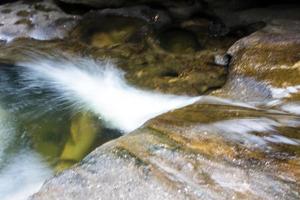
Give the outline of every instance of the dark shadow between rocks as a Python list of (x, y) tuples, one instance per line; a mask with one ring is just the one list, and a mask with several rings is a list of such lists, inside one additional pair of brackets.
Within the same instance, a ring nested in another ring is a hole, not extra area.
[(55, 0), (56, 5), (62, 9), (65, 13), (75, 15), (83, 15), (91, 11), (96, 10), (94, 7), (82, 4), (76, 4), (68, 3), (57, 0)]
[[(138, 19), (129, 18), (114, 16), (100, 16), (102, 17), (94, 18), (92, 17), (85, 20), (79, 25), (77, 29), (74, 30), (73, 35), (78, 35), (81, 41), (93, 46), (102, 48), (105, 47), (109, 47), (123, 43), (130, 42), (128, 41), (133, 41), (133, 36), (141, 29), (144, 24)], [(140, 42), (138, 39), (136, 42)]]
[(189, 53), (201, 50), (201, 46), (198, 40), (198, 39), (194, 33), (183, 29), (177, 28), (172, 28), (166, 30), (158, 35), (158, 40), (160, 44), (161, 47), (165, 50), (169, 52), (176, 53)]

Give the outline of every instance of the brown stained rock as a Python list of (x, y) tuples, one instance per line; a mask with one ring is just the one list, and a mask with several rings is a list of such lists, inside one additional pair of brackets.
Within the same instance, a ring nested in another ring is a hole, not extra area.
[(196, 95), (203, 94), (221, 86), (225, 83), (227, 72), (227, 66), (219, 66), (214, 63), (214, 56), (217, 54), (224, 54), (229, 46), (233, 43), (234, 38), (230, 37), (218, 38), (210, 38), (208, 32), (208, 27), (194, 23), (176, 27), (172, 27), (167, 13), (144, 6), (131, 7), (118, 9), (106, 9), (99, 11), (87, 13), (82, 19), (72, 32), (71, 37), (88, 45), (94, 47), (90, 55), (98, 59), (107, 59), (115, 61), (120, 68), (126, 72), (125, 76), (129, 83), (145, 89), (166, 93)]
[(300, 21), (275, 21), (263, 29), (250, 35), (250, 36), (244, 38), (235, 43), (227, 52), (233, 56), (231, 67), (232, 75), (238, 75), (254, 77), (255, 79), (266, 82), (275, 87), (283, 87), (292, 86), (300, 84), (299, 78), (300, 74), (300, 30)]
[[(61, 56), (61, 54), (67, 57), (91, 57), (98, 60), (110, 61), (126, 72), (125, 77), (129, 83), (138, 87), (149, 90), (153, 90), (165, 93), (193, 95), (197, 95), (205, 93), (222, 86), (226, 82), (227, 68), (224, 66), (219, 66), (214, 63), (214, 55), (225, 53), (227, 47), (233, 38), (224, 38), (225, 45), (217, 45), (217, 42), (210, 46), (203, 49), (196, 49), (191, 53), (185, 53), (186, 45), (183, 46), (184, 51), (179, 53), (165, 50), (161, 47), (155, 35), (151, 30), (147, 29), (143, 32), (145, 27), (149, 26), (149, 24), (140, 20), (122, 17), (96, 17), (91, 21), (87, 21), (83, 24), (79, 24), (72, 33), (70, 41), (50, 41), (18, 40), (3, 47), (0, 53), (0, 57), (7, 60), (16, 61), (24, 59), (30, 55), (31, 59), (36, 55), (41, 55), (47, 57), (47, 53), (53, 56)], [(111, 26), (111, 21), (120, 26)], [(106, 23), (99, 23), (102, 21), (106, 21)], [(187, 36), (194, 34), (191, 32)], [(182, 43), (182, 41), (177, 42)]]
[[(274, 99), (292, 96), (296, 94), (296, 91), (300, 84), (300, 53), (300, 21), (284, 20), (275, 20), (267, 25), (266, 27), (250, 35), (239, 40), (233, 45), (229, 49), (227, 53), (232, 56), (227, 84), (219, 91), (214, 92), (216, 95), (243, 100), (262, 101), (268, 99)], [(275, 88), (280, 88), (288, 94), (286, 95)], [(288, 89), (292, 87), (296, 89)], [(279, 92), (283, 94), (275, 94)]]
[[(230, 127), (242, 124), (239, 120), (252, 120), (257, 119), (254, 129), (262, 122), (267, 121), (272, 124), (271, 120), (278, 121), (294, 117), (267, 113), (261, 110), (245, 109), (240, 107), (205, 104), (200, 103), (168, 113), (149, 121), (141, 128), (125, 136), (101, 146), (85, 158), (80, 164), (69, 170), (65, 171), (46, 182), (40, 191), (31, 198), (35, 200), (60, 199), (71, 200), (86, 198), (91, 200), (96, 199), (233, 199), (299, 199), (299, 151), (295, 151), (299, 146), (284, 144), (268, 141), (265, 137), (270, 136), (280, 129), (286, 129), (290, 125), (274, 125), (274, 132), (255, 131), (235, 133), (231, 131)], [(221, 125), (230, 122), (227, 126), (220, 130)], [(282, 136), (290, 137), (281, 131)], [(262, 145), (255, 145), (261, 142), (265, 143)], [(251, 140), (256, 136), (255, 143)], [(293, 139), (300, 139), (295, 135)], [(238, 133), (238, 137), (233, 136)], [(295, 120), (299, 120), (296, 116)]]
[[(60, 199), (66, 200), (70, 199), (74, 200), (83, 198), (92, 199), (271, 199), (299, 199), (300, 168), (299, 161), (300, 156), (299, 145), (299, 116), (295, 115), (229, 105), (216, 105), (199, 103), (168, 113), (151, 120), (139, 129), (127, 135), (103, 145), (90, 154), (78, 165), (59, 174), (45, 183), (41, 190), (30, 198), (35, 200)], [(229, 50), (233, 57), (230, 79), (235, 81), (241, 76), (249, 76), (245, 81), (237, 82), (245, 84), (247, 92), (255, 85), (254, 92), (260, 95), (273, 96), (268, 86), (280, 87), (285, 86), (276, 75), (273, 80), (268, 80), (268, 72), (275, 73), (277, 69), (282, 70), (281, 66), (285, 63), (290, 68), (297, 66), (298, 56), (287, 57), (287, 49), (296, 48), (297, 40), (297, 28), (292, 28), (291, 32), (273, 27), (272, 32), (267, 32), (269, 25), (264, 29), (239, 41)], [(105, 55), (111, 57), (122, 54), (124, 56), (118, 62), (124, 70), (135, 70), (134, 65), (126, 65), (126, 59), (132, 59), (137, 48), (126, 53), (118, 46), (113, 50), (92, 47), (84, 53), (96, 52), (92, 55)], [(180, 62), (176, 58), (192, 59), (188, 56), (172, 54), (162, 50), (158, 46), (159, 51), (154, 54), (148, 49), (146, 58), (148, 62), (164, 64), (165, 59), (170, 63)], [(163, 71), (164, 75), (172, 77), (171, 83), (176, 82), (177, 70), (171, 67), (169, 71)], [(291, 74), (283, 77), (290, 85), (297, 84), (298, 79)], [(142, 77), (146, 72), (139, 70), (137, 76)], [(258, 63), (261, 68), (252, 65), (252, 61)], [(127, 43), (125, 47), (133, 47), (133, 43)], [(241, 59), (247, 55), (252, 59)], [(238, 95), (243, 96), (242, 92), (236, 91)], [(267, 57), (268, 53), (276, 57)], [(194, 54), (200, 58), (202, 54)], [(264, 35), (272, 34), (271, 38)], [(257, 48), (256, 52), (250, 48)], [(165, 55), (161, 59), (158, 55)], [(297, 93), (293, 96), (297, 100)], [(138, 63), (144, 63), (143, 59)], [(249, 98), (257, 98), (253, 95)], [(206, 57), (198, 61), (203, 61)]]

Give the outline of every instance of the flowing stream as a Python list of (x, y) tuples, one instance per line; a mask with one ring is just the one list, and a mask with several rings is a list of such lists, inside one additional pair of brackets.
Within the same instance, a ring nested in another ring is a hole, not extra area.
[[(195, 102), (212, 104), (237, 106), (241, 108), (257, 110), (262, 109), (273, 114), (271, 119), (268, 115), (255, 118), (229, 120), (223, 120), (203, 125), (202, 130), (210, 130), (222, 134), (230, 140), (235, 140), (262, 148), (266, 147), (268, 142), (272, 142), (300, 146), (300, 141), (296, 138), (283, 136), (276, 131), (274, 127), (300, 127), (299, 112), (299, 106), (297, 102), (285, 104), (278, 103), (282, 97), (294, 92), (298, 92), (299, 87), (272, 90), (278, 97), (276, 103), (273, 99), (261, 105), (254, 103), (237, 101), (210, 96), (193, 97), (168, 95), (141, 90), (127, 84), (124, 78), (124, 73), (116, 68), (112, 62), (97, 62), (89, 58), (73, 59), (64, 58), (42, 59), (35, 58), (34, 61), (17, 63), (16, 65), (1, 64), (0, 72), (0, 199), (4, 200), (15, 199), (13, 200), (24, 199), (38, 190), (43, 182), (53, 174), (55, 166), (59, 161), (62, 149), (68, 140), (70, 129), (73, 119), (81, 113), (91, 113), (93, 121), (100, 124), (112, 133), (117, 130), (119, 135), (125, 134), (141, 126), (148, 120), (156, 116), (171, 110), (186, 106)], [(251, 132), (269, 132), (273, 133), (263, 137), (252, 135)], [(274, 105), (281, 105), (277, 110)]]
[[(104, 122), (106, 127), (119, 130), (121, 134), (125, 134), (139, 127), (147, 120), (170, 110), (185, 106), (197, 101), (199, 97), (190, 97), (159, 94), (141, 90), (128, 85), (123, 77), (123, 73), (109, 63), (97, 63), (89, 59), (76, 59), (72, 61), (62, 60), (37, 60), (33, 62), (19, 63), (15, 66), (2, 64), (1, 68), (0, 79), (1, 110), (0, 133), (0, 199), (23, 199), (38, 190), (44, 180), (52, 175), (52, 166), (59, 156), (56, 152), (55, 142), (59, 144), (63, 140), (67, 140), (62, 135), (68, 135), (68, 130), (73, 116), (81, 112), (91, 112), (100, 120)], [(42, 134), (40, 138), (35, 134)], [(40, 133), (44, 130), (48, 133)]]

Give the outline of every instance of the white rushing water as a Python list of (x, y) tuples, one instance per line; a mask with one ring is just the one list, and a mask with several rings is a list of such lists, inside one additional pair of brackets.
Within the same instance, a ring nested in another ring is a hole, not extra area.
[[(16, 88), (8, 83), (2, 85), (1, 91), (10, 91), (13, 96), (23, 96), (45, 90), (51, 91), (51, 101), (47, 101), (46, 96), (43, 100), (52, 107), (63, 105), (70, 107), (76, 112), (85, 111), (89, 111), (93, 112), (103, 119), (110, 127), (118, 129), (126, 133), (135, 129), (151, 118), (168, 111), (174, 109), (190, 104), (198, 100), (200, 97), (194, 97), (167, 95), (145, 91), (129, 86), (125, 81), (123, 72), (116, 69), (111, 63), (97, 63), (89, 59), (79, 59), (71, 62), (66, 60), (55, 61), (45, 60), (40, 60), (28, 63), (19, 63), (14, 73), (18, 73), (18, 82), (21, 86)], [(0, 170), (0, 200), (22, 200), (38, 191), (44, 180), (50, 176), (52, 172), (47, 165), (37, 153), (24, 147), (13, 155), (8, 155), (6, 162), (2, 161), (5, 156), (4, 152), (6, 147), (13, 142), (14, 132), (13, 126), (8, 123), (5, 110), (0, 110), (0, 164), (4, 164)], [(26, 98), (17, 98), (11, 107), (15, 109), (26, 105)], [(6, 76), (2, 74), (2, 80), (6, 80)], [(40, 111), (33, 111), (37, 113)]]
[[(61, 109), (70, 108), (75, 112), (91, 111), (104, 121), (108, 127), (118, 129), (125, 133), (129, 132), (139, 127), (148, 120), (156, 116), (171, 110), (186, 106), (195, 102), (209, 104), (229, 105), (254, 110), (260, 110), (256, 103), (252, 103), (209, 96), (192, 97), (184, 96), (169, 95), (147, 91), (131, 86), (125, 80), (124, 73), (109, 62), (97, 62), (89, 58), (77, 59), (73, 58), (39, 59), (35, 57), (34, 61), (17, 63), (17, 67), (7, 69), (13, 70), (6, 74), (1, 72), (0, 78), (3, 82), (0, 88), (1, 94), (9, 94), (15, 97), (8, 109), (18, 110), (29, 105), (31, 100), (27, 95), (37, 95), (38, 101), (34, 100), (31, 104), (35, 107), (34, 115), (38, 115), (43, 109), (39, 109), (39, 102), (48, 106), (46, 111), (54, 112)], [(32, 150), (22, 148), (12, 156), (5, 155), (5, 151), (13, 140), (15, 131), (4, 109), (0, 109), (0, 200), (22, 200), (34, 193), (40, 188), (44, 180), (53, 174), (48, 166), (39, 155)], [(279, 143), (293, 145), (300, 145), (299, 140), (282, 136), (277, 131), (277, 127), (285, 126), (298, 127), (299, 123), (298, 118), (278, 117), (270, 118), (266, 117), (222, 120), (212, 123), (202, 125), (193, 131), (211, 131), (218, 134), (231, 141), (236, 141), (251, 146), (266, 147), (270, 143)], [(299, 114), (299, 103), (282, 105), (280, 111), (276, 110), (275, 114), (280, 112)], [(298, 91), (299, 87), (273, 90), (274, 95), (280, 99)], [(271, 134), (254, 135), (253, 132), (266, 132)], [(18, 79), (16, 83), (9, 82), (14, 79)], [(16, 73), (10, 78), (11, 72)]]
[(23, 151), (25, 152), (20, 152), (8, 162), (8, 163), (0, 172), (0, 200), (24, 200), (31, 195), (39, 190), (45, 180), (51, 176), (52, 172), (48, 166), (42, 160), (38, 154), (30, 151)]
[[(278, 127), (300, 127), (300, 122), (289, 119), (284, 120), (280, 118), (274, 120), (263, 117), (257, 118), (253, 117), (251, 118), (247, 118), (224, 120), (212, 123), (204, 124), (202, 126), (198, 126), (193, 130), (189, 131), (197, 131), (199, 132), (204, 131), (212, 133), (216, 133), (226, 138), (230, 141), (240, 142), (250, 147), (254, 147), (262, 149), (268, 147), (268, 142), (295, 145), (300, 145), (300, 141), (297, 139), (289, 138), (281, 135), (277, 130)], [(261, 134), (259, 135), (252, 134), (256, 132)]]
[(14, 128), (10, 122), (8, 118), (8, 114), (0, 107), (0, 168), (2, 162), (3, 164), (5, 156), (5, 152), (8, 147), (10, 143), (10, 142), (14, 136)]
[(14, 142), (15, 136), (15, 131), (14, 122), (6, 111), (0, 108), (0, 200), (24, 200), (30, 195), (38, 191), (41, 186), (43, 182), (46, 178), (50, 177), (51, 171), (46, 164), (42, 162), (42, 160), (39, 155), (29, 150), (22, 149), (16, 153), (10, 153), (7, 155), (8, 148)]
[(155, 93), (138, 89), (127, 84), (124, 78), (124, 73), (117, 69), (110, 63), (98, 63), (89, 59), (81, 59), (70, 62), (66, 60), (58, 61), (43, 60), (27, 63), (19, 63), (20, 66), (24, 66), (22, 76), (23, 81), (27, 83), (27, 90), (34, 90), (40, 87), (50, 88), (56, 95), (57, 104), (66, 100), (71, 103), (74, 109), (90, 110), (98, 115), (111, 127), (127, 132), (131, 131), (139, 127), (145, 122), (151, 118), (170, 110), (182, 107), (193, 103), (199, 99), (199, 97), (193, 97), (169, 95)]

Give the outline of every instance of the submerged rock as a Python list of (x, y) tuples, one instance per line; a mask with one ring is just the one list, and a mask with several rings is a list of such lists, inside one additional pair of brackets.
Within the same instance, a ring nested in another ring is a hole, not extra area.
[(84, 16), (78, 25), (72, 32), (72, 37), (88, 45), (95, 47), (91, 54), (96, 58), (103, 58), (116, 61), (118, 66), (126, 72), (125, 76), (131, 84), (144, 88), (167, 93), (197, 95), (207, 92), (224, 84), (228, 68), (215, 65), (213, 56), (219, 53), (224, 54), (226, 50), (234, 41), (233, 37), (213, 38), (209, 37), (209, 32), (207, 24), (195, 23), (187, 23), (180, 25), (170, 25), (171, 21), (167, 14), (161, 11), (154, 10), (144, 6), (119, 9), (107, 9), (100, 11), (90, 13)]
[(56, 199), (73, 200), (87, 198), (91, 200), (96, 199), (233, 199), (296, 199), (300, 198), (299, 189), (299, 133), (299, 125), (293, 124), (293, 120), (300, 120), (295, 116), (284, 116), (253, 109), (227, 105), (215, 105), (203, 103), (200, 103), (165, 114), (148, 122), (145, 126), (127, 135), (106, 144), (98, 148), (84, 159), (80, 164), (69, 170), (64, 171), (46, 182), (39, 193), (35, 194), (31, 199), (38, 200)]
[(196, 51), (201, 49), (200, 46), (198, 39), (193, 33), (183, 29), (171, 29), (164, 32), (163, 32), (158, 36), (161, 47), (167, 51), (175, 53), (181, 53), (183, 54), (192, 53)]
[(71, 166), (79, 161), (91, 151), (91, 149), (96, 141), (97, 135), (100, 135), (99, 131), (101, 127), (100, 126), (99, 121), (95, 120), (90, 113), (82, 113), (72, 118), (72, 121), (70, 127), (70, 134), (65, 144), (60, 156), (60, 160), (58, 165), (57, 165), (55, 170), (60, 171)]
[[(93, 11), (84, 16), (70, 33), (66, 40), (39, 41), (32, 39), (18, 39), (8, 44), (1, 44), (0, 61), (6, 63), (16, 63), (38, 59), (68, 59), (86, 57), (97, 60), (111, 61), (124, 71), (127, 81), (137, 87), (168, 93), (178, 94), (199, 95), (220, 87), (225, 83), (230, 63), (230, 76), (226, 86), (213, 94), (248, 101), (272, 100), (278, 98), (286, 98), (292, 94), (293, 101), (288, 104), (278, 104), (264, 105), (278, 110), (267, 110), (242, 103), (237, 104), (211, 97), (202, 97), (198, 103), (160, 116), (151, 120), (135, 131), (103, 145), (103, 143), (119, 136), (120, 132), (98, 127), (92, 117), (85, 113), (66, 124), (71, 126), (69, 139), (62, 137), (63, 141), (55, 137), (50, 145), (39, 141), (50, 135), (42, 127), (35, 129), (37, 136), (32, 139), (37, 151), (48, 156), (59, 155), (61, 160), (56, 169), (62, 169), (80, 160), (94, 145), (102, 145), (84, 159), (81, 163), (47, 181), (39, 193), (31, 197), (35, 200), (60, 199), (66, 200), (87, 199), (278, 199), (299, 199), (300, 168), (299, 163), (300, 153), (299, 116), (295, 107), (300, 106), (294, 101), (299, 101), (299, 42), (299, 21), (277, 21), (270, 23), (264, 28), (238, 41), (227, 51), (237, 36), (225, 36), (228, 30), (220, 24), (211, 25), (210, 21), (197, 17), (175, 24), (171, 24), (171, 19), (166, 12), (143, 6)], [(110, 5), (117, 6), (128, 3), (122, 1), (109, 1)], [(23, 11), (18, 14), (23, 18), (29, 15)], [(27, 24), (27, 19), (23, 19), (16, 24)], [(179, 10), (171, 5), (168, 9)], [(226, 53), (233, 57), (231, 61), (227, 55)], [(255, 23), (253, 31), (257, 28)], [(59, 130), (53, 130), (58, 134)]]
[[(227, 52), (231, 56), (229, 80), (224, 88), (213, 93), (219, 96), (225, 96), (248, 102), (257, 101), (261, 107), (255, 107), (256, 104), (237, 103), (214, 97), (202, 97), (199, 102), (190, 106), (164, 114), (149, 121), (142, 127), (129, 134), (107, 143), (99, 147), (85, 158), (82, 162), (71, 169), (64, 171), (46, 182), (40, 191), (30, 198), (34, 200), (61, 199), (80, 199), (84, 198), (93, 199), (271, 199), (299, 199), (300, 168), (299, 163), (300, 156), (299, 117), (298, 111), (299, 107), (299, 66), (299, 21), (275, 21), (264, 28), (236, 42)], [(148, 50), (146, 56), (159, 55), (165, 55), (158, 59), (160, 66), (164, 66), (164, 62), (169, 63), (179, 62), (177, 58), (191, 59), (191, 57), (161, 48), (155, 40), (147, 43), (156, 47), (155, 54)], [(292, 100), (287, 100), (288, 104), (274, 104), (273, 100), (278, 97), (282, 101), (292, 94)], [(195, 21), (183, 24), (181, 28), (190, 31), (194, 30)], [(200, 59), (202, 64), (206, 58), (202, 50), (193, 54), (194, 58)], [(179, 75), (175, 67), (163, 74), (172, 77)], [(130, 66), (134, 66), (130, 59), (135, 57), (131, 54), (123, 57), (129, 58)], [(215, 40), (203, 44), (204, 49), (208, 44), (214, 44)], [(211, 53), (209, 61), (213, 62), (214, 57)], [(97, 48), (95, 52), (101, 52), (104, 48)], [(156, 62), (150, 59), (150, 66)], [(193, 70), (190, 76), (196, 74)], [(265, 105), (262, 100), (267, 100)], [(131, 42), (125, 44), (131, 46)], [(225, 55), (223, 53), (213, 55)]]
[[(217, 66), (214, 62), (214, 56), (217, 54), (224, 54), (228, 46), (233, 43), (233, 38), (211, 38), (206, 34), (196, 34), (196, 30), (203, 29), (203, 26), (194, 25), (181, 28), (178, 37), (172, 42), (161, 43), (159, 39), (160, 27), (150, 21), (132, 16), (126, 17), (121, 17), (111, 11), (109, 13), (103, 12), (98, 12), (86, 15), (78, 25), (74, 28), (68, 41), (49, 41), (21, 40), (16, 41), (7, 45), (3, 45), (0, 58), (14, 62), (26, 59), (34, 59), (35, 56), (48, 57), (47, 55), (55, 56), (56, 54), (63, 55), (67, 57), (80, 57), (84, 56), (91, 57), (97, 60), (107, 60), (113, 62), (125, 72), (125, 76), (128, 82), (138, 87), (166, 93), (194, 95), (199, 95), (221, 86), (226, 82), (227, 67)], [(173, 28), (162, 31), (163, 34), (167, 33), (176, 34), (178, 32), (172, 32)], [(199, 41), (200, 37), (202, 40), (200, 49), (198, 44), (194, 44), (195, 41)]]

